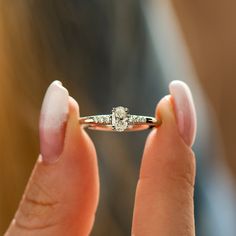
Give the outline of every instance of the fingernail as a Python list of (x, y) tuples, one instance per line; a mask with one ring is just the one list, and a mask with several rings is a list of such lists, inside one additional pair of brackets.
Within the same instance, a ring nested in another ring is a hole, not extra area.
[(184, 82), (176, 80), (177, 81), (172, 81), (169, 86), (170, 94), (171, 94), (173, 98), (174, 108), (176, 118), (178, 126), (179, 132), (186, 144), (191, 147), (193, 144), (195, 140), (196, 132), (196, 115), (195, 106), (193, 101), (192, 94), (188, 86)]
[(48, 88), (45, 95), (42, 106), (41, 110), (39, 127), (40, 137), (40, 149), (43, 161), (47, 163), (52, 163), (56, 161), (59, 157), (63, 149), (64, 143), (65, 130), (68, 117), (69, 109), (69, 96), (68, 92), (62, 85), (61, 81), (54, 81)]

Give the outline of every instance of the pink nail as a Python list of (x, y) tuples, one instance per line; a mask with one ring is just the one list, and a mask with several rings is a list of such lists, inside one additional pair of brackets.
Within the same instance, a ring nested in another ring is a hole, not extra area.
[(170, 93), (172, 96), (174, 100), (174, 108), (176, 116), (179, 132), (186, 144), (191, 147), (193, 144), (195, 139), (196, 133), (196, 113), (194, 104), (191, 92), (189, 88), (184, 82), (176, 80), (177, 81), (172, 81), (169, 86)]
[(69, 108), (69, 96), (68, 92), (62, 85), (60, 81), (54, 81), (48, 88), (43, 101), (40, 117), (39, 129), (40, 135), (40, 149), (42, 156), (43, 161), (48, 163), (52, 163), (56, 161), (61, 153), (63, 149), (66, 124), (68, 118)]

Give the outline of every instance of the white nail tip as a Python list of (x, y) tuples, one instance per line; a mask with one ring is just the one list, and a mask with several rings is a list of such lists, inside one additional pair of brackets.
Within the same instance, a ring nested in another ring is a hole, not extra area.
[(69, 94), (67, 90), (63, 87), (61, 82), (59, 81), (55, 81), (51, 83), (51, 84), (48, 88), (46, 93), (44, 99), (42, 106), (41, 115), (40, 128), (42, 128), (45, 130), (49, 129), (50, 130), (58, 130), (64, 123), (67, 119), (68, 117), (69, 107), (68, 102), (69, 104)]
[(187, 85), (184, 82), (176, 80), (177, 81), (172, 81), (169, 86), (169, 88), (170, 92), (174, 99), (175, 103), (175, 109), (178, 126), (180, 133), (185, 141), (187, 145), (192, 146), (193, 143), (195, 139), (196, 133), (196, 113), (191, 91)]

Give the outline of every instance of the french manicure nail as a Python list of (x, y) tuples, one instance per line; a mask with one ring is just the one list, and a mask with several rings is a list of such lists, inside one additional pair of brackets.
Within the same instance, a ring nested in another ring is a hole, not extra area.
[(40, 138), (40, 149), (43, 161), (47, 163), (52, 163), (56, 161), (61, 153), (63, 149), (64, 143), (65, 130), (68, 117), (69, 109), (69, 96), (68, 92), (62, 85), (61, 81), (54, 81), (48, 88), (44, 98), (41, 110), (39, 126)]
[(191, 147), (193, 144), (195, 140), (196, 132), (196, 113), (194, 104), (191, 92), (189, 88), (184, 82), (176, 80), (177, 81), (172, 81), (169, 86), (170, 94), (172, 95), (174, 102), (174, 109), (178, 126), (179, 132), (186, 144)]

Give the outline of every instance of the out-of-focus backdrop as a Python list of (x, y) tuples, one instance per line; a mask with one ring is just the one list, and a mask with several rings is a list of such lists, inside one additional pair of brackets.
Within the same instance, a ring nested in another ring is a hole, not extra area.
[[(0, 177), (0, 235), (4, 233), (14, 214), (39, 151), (38, 138), (38, 118), (44, 93), (50, 82), (56, 79), (60, 79), (80, 104), (81, 115), (85, 115), (109, 112), (114, 105), (127, 105), (133, 113), (152, 114), (159, 99), (168, 93), (168, 83), (174, 79), (184, 80), (191, 86), (196, 104), (198, 119), (198, 134), (194, 148), (197, 160), (197, 176), (195, 196), (196, 235), (205, 236), (236, 236), (236, 163), (234, 143), (236, 139), (236, 95), (235, 91), (236, 79), (236, 13), (236, 2), (228, 0), (208, 0), (190, 1), (150, 0), (146, 1), (128, 0), (94, 0), (88, 1), (78, 0), (18, 1), (0, 0)], [(107, 235), (118, 236), (130, 234), (134, 194), (144, 144), (147, 132), (124, 134), (117, 134), (97, 132), (89, 132), (97, 149), (101, 180), (101, 197), (94, 229), (91, 235), (102, 236)]]

